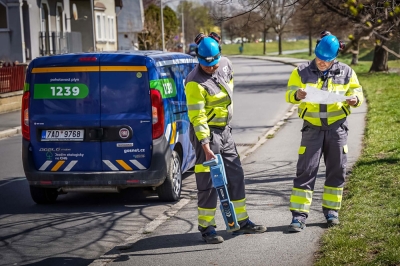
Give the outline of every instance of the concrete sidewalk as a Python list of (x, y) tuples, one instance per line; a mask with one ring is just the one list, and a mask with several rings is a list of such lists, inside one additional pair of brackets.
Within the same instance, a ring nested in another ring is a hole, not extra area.
[(10, 112), (0, 114), (0, 139), (12, 136), (21, 133), (21, 115), (20, 110), (16, 111)]
[[(273, 139), (261, 138), (252, 150), (247, 150), (245, 154), (241, 154), (242, 162), (246, 177), (246, 190), (247, 206), (250, 219), (256, 223), (265, 224), (268, 228), (267, 232), (262, 234), (234, 236), (226, 232), (221, 213), (217, 211), (216, 219), (218, 227), (217, 231), (225, 239), (224, 243), (216, 245), (208, 245), (203, 242), (197, 228), (197, 201), (194, 174), (184, 180), (185, 197), (167, 212), (163, 214), (133, 235), (95, 261), (90, 265), (110, 265), (114, 266), (141, 265), (298, 265), (312, 265), (319, 246), (320, 236), (328, 229), (321, 209), (323, 185), (325, 178), (325, 167), (322, 160), (315, 188), (312, 207), (306, 228), (302, 233), (291, 234), (286, 231), (291, 219), (291, 214), (288, 208), (293, 179), (295, 174), (301, 135), (302, 120), (297, 117), (297, 107), (293, 106), (291, 110), (268, 134), (274, 134)], [(360, 108), (354, 109), (352, 114), (348, 119), (350, 128), (348, 141), (349, 151), (348, 171), (360, 155), (365, 123), (366, 106), (364, 103)], [(284, 63), (296, 65), (300, 61), (288, 59)], [(282, 98), (282, 104), (286, 104)]]

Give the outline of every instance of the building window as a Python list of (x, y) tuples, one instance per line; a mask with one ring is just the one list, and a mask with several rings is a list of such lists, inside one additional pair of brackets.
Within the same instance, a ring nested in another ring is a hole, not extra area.
[(42, 55), (54, 54), (53, 47), (53, 37), (51, 34), (50, 15), (50, 11), (49, 6), (47, 0), (43, 0), (41, 1), (40, 10), (40, 20), (41, 20), (39, 37), (40, 41), (39, 46), (41, 56)]
[(105, 23), (105, 15), (101, 13), (96, 13), (96, 37), (97, 41), (106, 41), (107, 36), (106, 38)]
[(109, 36), (109, 41), (114, 42), (115, 40), (115, 27), (114, 18), (113, 16), (109, 16), (108, 19), (108, 27), (109, 33), (108, 38)]
[(101, 27), (103, 37), (103, 41), (106, 41), (107, 37), (106, 26), (106, 18), (105, 14), (102, 14)]
[(101, 14), (96, 14), (96, 38), (99, 42), (102, 38), (101, 31)]
[(57, 3), (56, 10), (56, 30), (61, 33), (65, 32), (65, 25), (64, 20), (65, 14), (63, 8), (62, 3)]
[(5, 5), (0, 2), (0, 30), (3, 29), (8, 29), (7, 13), (7, 9)]

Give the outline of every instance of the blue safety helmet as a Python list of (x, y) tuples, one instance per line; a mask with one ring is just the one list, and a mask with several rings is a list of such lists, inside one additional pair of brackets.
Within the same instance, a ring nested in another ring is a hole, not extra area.
[(221, 50), (220, 46), (216, 40), (210, 37), (204, 37), (200, 42), (197, 49), (197, 54), (198, 60), (201, 65), (208, 66), (213, 66), (217, 64), (220, 60), (221, 56)]
[(336, 36), (330, 34), (325, 36), (317, 43), (315, 50), (315, 53), (316, 57), (324, 61), (329, 62), (333, 60), (337, 57), (339, 51), (340, 45), (339, 41)]

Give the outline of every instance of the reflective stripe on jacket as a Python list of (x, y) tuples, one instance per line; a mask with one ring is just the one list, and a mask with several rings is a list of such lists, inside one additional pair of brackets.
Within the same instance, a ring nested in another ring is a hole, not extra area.
[(305, 89), (307, 85), (334, 93), (347, 96), (356, 96), (358, 99), (358, 103), (353, 107), (359, 107), (362, 103), (364, 99), (361, 85), (358, 80), (356, 74), (348, 65), (335, 61), (325, 77), (323, 75), (318, 69), (314, 59), (310, 62), (301, 65), (294, 69), (288, 81), (288, 87), (285, 98), (288, 103), (299, 104), (298, 113), (299, 117), (307, 121), (316, 126), (321, 126), (322, 124), (321, 119), (326, 119), (328, 125), (330, 125), (337, 121), (347, 117), (351, 112), (350, 106), (345, 102), (339, 102), (332, 104), (325, 104), (326, 108), (321, 108), (322, 104), (313, 103), (298, 101), (295, 98), (296, 91), (300, 88)]
[(197, 139), (203, 144), (209, 142), (210, 136), (209, 126), (223, 127), (229, 124), (233, 114), (232, 105), (233, 81), (233, 72), (231, 62), (226, 58), (222, 56), (217, 70), (212, 76), (204, 72), (199, 65), (187, 76), (186, 81), (185, 90), (186, 94), (189, 119), (193, 126)]

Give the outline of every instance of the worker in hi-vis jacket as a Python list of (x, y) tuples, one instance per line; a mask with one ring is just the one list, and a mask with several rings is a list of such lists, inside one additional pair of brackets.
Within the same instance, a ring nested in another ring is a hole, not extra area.
[[(292, 220), (289, 226), (289, 232), (299, 232), (304, 229), (310, 209), (317, 174), (321, 158), (323, 154), (326, 167), (326, 177), (322, 199), (323, 212), (329, 226), (340, 224), (338, 212), (341, 206), (342, 197), (345, 180), (348, 148), (347, 144), (348, 130), (347, 118), (351, 112), (351, 108), (360, 106), (364, 99), (362, 89), (355, 72), (347, 65), (335, 60), (340, 50), (344, 48), (344, 44), (328, 31), (323, 31), (315, 49), (315, 59), (294, 69), (288, 81), (288, 89), (285, 96), (288, 103), (299, 104), (298, 111), (298, 116), (304, 120), (301, 131), (302, 137), (299, 151), (296, 174), (290, 199), (290, 209), (292, 213)], [(343, 96), (352, 96), (341, 102), (328, 103), (324, 104), (305, 101), (307, 94), (306, 86)]]
[(214, 231), (216, 226), (215, 217), (217, 202), (217, 192), (213, 187), (209, 167), (202, 166), (203, 162), (215, 158), (215, 154), (221, 154), (223, 160), (227, 178), (229, 195), (235, 210), (240, 229), (232, 233), (237, 234), (244, 234), (261, 233), (267, 231), (265, 226), (255, 224), (250, 221), (246, 208), (246, 204), (244, 174), (232, 135), (232, 129), (229, 124), (232, 117), (233, 72), (230, 60), (221, 56), (220, 37), (212, 32), (208, 37), (200, 33), (195, 40), (197, 46), (196, 55), (199, 63), (186, 78), (185, 90), (187, 99), (188, 113), (191, 124), (190, 134), (192, 143), (196, 152), (196, 158), (195, 173), (198, 192), (198, 228), (205, 242), (215, 244), (223, 242), (223, 238)]

